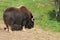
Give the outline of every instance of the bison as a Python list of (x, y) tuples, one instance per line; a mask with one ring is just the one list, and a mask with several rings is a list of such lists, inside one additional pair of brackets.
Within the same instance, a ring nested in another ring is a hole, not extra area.
[(17, 25), (18, 25), (23, 28), (24, 32), (25, 30), (25, 28), (32, 28), (34, 25), (34, 19), (32, 13), (28, 10), (27, 9), (25, 6), (21, 6), (20, 8), (12, 7), (7, 8), (4, 12), (3, 15), (3, 19), (7, 29), (8, 29), (8, 31), (12, 32), (12, 26), (16, 24)]

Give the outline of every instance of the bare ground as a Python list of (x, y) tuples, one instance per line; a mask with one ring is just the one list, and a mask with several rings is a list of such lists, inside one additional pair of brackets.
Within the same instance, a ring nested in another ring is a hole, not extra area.
[(60, 33), (50, 32), (52, 31), (46, 31), (39, 27), (40, 26), (35, 26), (34, 28), (30, 29), (26, 29), (26, 31), (13, 31), (13, 33), (10, 33), (2, 29), (5, 27), (5, 26), (2, 20), (0, 20), (0, 40), (60, 40)]

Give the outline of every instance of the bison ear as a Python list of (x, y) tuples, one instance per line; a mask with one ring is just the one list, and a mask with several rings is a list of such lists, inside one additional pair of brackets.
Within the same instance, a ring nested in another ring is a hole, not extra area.
[(33, 17), (32, 19), (33, 23), (35, 19)]

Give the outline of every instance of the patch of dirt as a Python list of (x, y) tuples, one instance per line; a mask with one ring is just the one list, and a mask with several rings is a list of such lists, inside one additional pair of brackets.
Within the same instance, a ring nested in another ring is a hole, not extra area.
[(5, 27), (5, 26), (2, 19), (1, 21), (0, 19), (0, 40), (60, 40), (60, 33), (55, 33), (50, 31), (46, 31), (42, 29), (38, 26), (33, 27), (35, 28), (30, 29), (26, 29), (26, 31), (14, 31), (11, 33), (8, 32), (2, 29)]

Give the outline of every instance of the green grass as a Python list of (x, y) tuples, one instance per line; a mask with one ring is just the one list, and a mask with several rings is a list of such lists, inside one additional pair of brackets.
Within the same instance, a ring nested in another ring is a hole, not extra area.
[(50, 30), (58, 32), (60, 32), (60, 22), (57, 21), (55, 15), (52, 14), (56, 14), (51, 10), (54, 10), (54, 4), (53, 0), (33, 0), (35, 1), (31, 0), (0, 0), (0, 20), (2, 17), (2, 15), (4, 11), (7, 7), (13, 6), (17, 7), (21, 5), (25, 5), (32, 13), (35, 19), (35, 25), (41, 25), (39, 26), (46, 30)]

